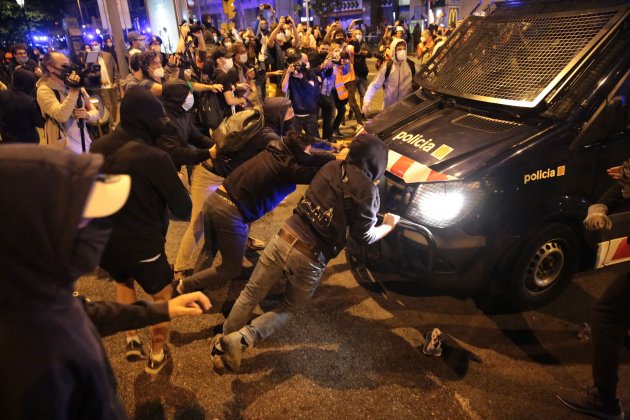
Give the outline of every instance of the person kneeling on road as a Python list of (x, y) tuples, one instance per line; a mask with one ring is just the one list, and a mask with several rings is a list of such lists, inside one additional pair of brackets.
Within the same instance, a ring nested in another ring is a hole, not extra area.
[[(229, 280), (237, 278), (241, 275), (249, 224), (257, 220), (273, 209), (291, 193), (295, 190), (297, 184), (308, 184), (322, 166), (331, 161), (335, 160), (335, 156), (326, 152), (314, 151), (311, 155), (311, 147), (316, 141), (312, 136), (291, 132), (281, 139), (270, 142), (265, 150), (246, 162), (231, 173), (213, 195), (206, 199), (203, 210), (205, 243), (199, 258), (198, 265), (209, 267), (173, 284), (173, 295), (195, 290), (214, 289), (224, 286)], [(221, 251), (222, 263), (216, 267), (211, 266), (217, 251)], [(346, 153), (340, 153), (339, 157), (344, 157)]]
[[(329, 261), (338, 255), (346, 244), (346, 227), (353, 239), (362, 244), (370, 244), (383, 238), (394, 229), (400, 218), (393, 214), (386, 214), (382, 225), (376, 226), (380, 199), (376, 183), (383, 175), (387, 165), (387, 147), (378, 137), (362, 133), (351, 143), (346, 161), (332, 162), (320, 170), (313, 180), (291, 216), (266, 247), (250, 279), (234, 305), (223, 327), (223, 335), (217, 335), (213, 340), (212, 358), (215, 369), (221, 371), (226, 367), (235, 371), (240, 368), (243, 350), (268, 338), (287, 324), (310, 300)], [(274, 285), (282, 279), (287, 280), (281, 304), (277, 308), (254, 319), (248, 324), (254, 309), (266, 296)]]

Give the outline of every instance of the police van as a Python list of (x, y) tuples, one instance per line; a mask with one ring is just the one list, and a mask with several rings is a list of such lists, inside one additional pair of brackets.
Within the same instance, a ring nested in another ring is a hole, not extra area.
[(483, 11), (475, 11), (454, 32), (416, 76), (418, 91), (380, 113), (366, 124), (363, 130), (381, 137), (390, 148), (386, 177), (380, 185), (382, 211), (400, 214), (404, 219), (396, 233), (368, 249), (369, 261), (384, 260), (421, 280), (425, 285), (443, 288), (487, 288), (493, 284), (514, 307), (524, 308), (543, 304), (556, 297), (576, 271), (603, 267), (630, 261), (630, 206), (611, 209), (612, 230), (593, 234), (582, 227), (588, 209), (614, 182), (605, 171), (630, 158), (630, 115), (627, 101), (630, 88), (630, 1), (588, 1), (570, 0), (546, 1), (498, 1)]

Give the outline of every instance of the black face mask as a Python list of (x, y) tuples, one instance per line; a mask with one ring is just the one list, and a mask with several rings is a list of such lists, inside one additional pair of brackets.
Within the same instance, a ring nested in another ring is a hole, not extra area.
[(112, 230), (111, 222), (106, 218), (92, 219), (85, 227), (79, 229), (75, 243), (71, 260), (69, 266), (69, 273), (73, 279), (75, 279), (95, 269), (98, 265)]
[(282, 127), (282, 131), (281, 135), (285, 135), (293, 128), (293, 124), (295, 120), (295, 117), (290, 118), (292, 119), (286, 120), (284, 121)]
[(323, 60), (325, 60), (328, 55), (328, 52), (319, 52), (319, 57)]
[(266, 32), (268, 28), (267, 25), (261, 25), (260, 28), (263, 33), (265, 33)]
[(344, 43), (344, 39), (342, 38), (338, 38), (334, 40), (334, 42), (340, 45)]
[(332, 76), (333, 72), (333, 68), (331, 67), (332, 68), (327, 68), (324, 72), (324, 77), (328, 78)]

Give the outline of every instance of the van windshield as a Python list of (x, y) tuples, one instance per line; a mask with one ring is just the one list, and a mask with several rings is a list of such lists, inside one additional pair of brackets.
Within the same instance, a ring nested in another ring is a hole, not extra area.
[[(462, 23), (444, 45), (417, 76), (417, 82), (422, 87), (441, 94), (492, 103), (529, 108), (536, 107), (595, 46), (620, 19), (627, 10), (623, 3), (602, 1), (601, 5), (593, 6), (593, 2), (583, 2), (583, 8), (575, 7), (575, 2), (544, 2), (519, 1), (515, 2), (496, 3), (496, 9), (487, 16), (471, 16)], [(561, 10), (562, 3), (567, 7)]]

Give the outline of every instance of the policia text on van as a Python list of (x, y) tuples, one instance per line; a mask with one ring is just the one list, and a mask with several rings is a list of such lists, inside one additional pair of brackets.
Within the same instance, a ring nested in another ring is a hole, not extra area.
[(581, 226), (588, 208), (611, 184), (605, 170), (630, 157), (630, 125), (627, 102), (630, 89), (630, 1), (538, 1), (498, 2), (483, 12), (476, 12), (465, 20), (415, 78), (421, 89), (383, 112), (365, 126), (365, 130), (383, 138), (390, 148), (387, 177), (381, 184), (382, 210), (403, 215), (412, 224), (369, 253), (379, 253), (426, 283), (442, 287), (471, 288), (488, 287), (491, 280), (512, 305), (520, 308), (544, 303), (556, 296), (576, 271), (630, 261), (630, 247), (625, 239), (630, 229), (630, 209), (612, 209), (613, 229), (596, 238), (590, 237)]

